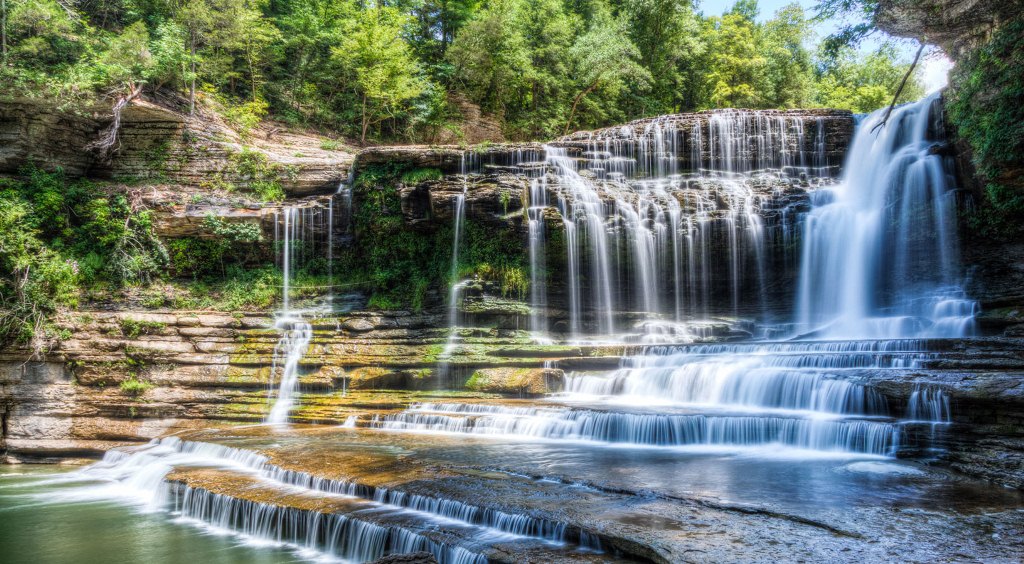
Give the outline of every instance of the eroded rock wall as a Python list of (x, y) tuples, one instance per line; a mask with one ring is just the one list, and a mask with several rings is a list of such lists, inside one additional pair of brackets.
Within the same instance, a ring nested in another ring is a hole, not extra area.
[(269, 124), (242, 136), (212, 113), (198, 113), (192, 116), (163, 101), (136, 100), (124, 110), (118, 143), (110, 155), (101, 155), (89, 147), (109, 121), (109, 108), (99, 105), (72, 110), (58, 107), (46, 100), (5, 100), (0, 105), (0, 174), (18, 174), (24, 165), (33, 164), (49, 171), (60, 167), (71, 177), (89, 176), (114, 179), (157, 181), (173, 185), (211, 189), (230, 186), (245, 191), (255, 179), (277, 181), (290, 197), (331, 193), (348, 179), (355, 152), (318, 136), (293, 134)]

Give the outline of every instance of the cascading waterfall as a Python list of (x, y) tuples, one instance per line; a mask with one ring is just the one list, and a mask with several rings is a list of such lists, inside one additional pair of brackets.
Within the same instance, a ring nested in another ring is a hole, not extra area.
[[(827, 183), (831, 172), (824, 139), (824, 120), (818, 119), (813, 141), (805, 134), (804, 117), (777, 112), (724, 111), (700, 115), (688, 128), (680, 128), (672, 116), (650, 122), (641, 130), (625, 127), (545, 146), (545, 162), (549, 173), (531, 181), (527, 211), (531, 264), (531, 305), (535, 311), (545, 311), (548, 305), (544, 258), (544, 211), (551, 200), (561, 215), (566, 257), (565, 296), (570, 341), (594, 334), (609, 337), (638, 330), (653, 340), (664, 338), (676, 341), (689, 335), (685, 323), (715, 316), (765, 315), (767, 273), (776, 257), (768, 255), (768, 243), (783, 240), (779, 248), (785, 249), (800, 215), (774, 201), (780, 186), (792, 187), (795, 182)], [(629, 328), (615, 318), (618, 312), (638, 312), (645, 320)], [(530, 320), (535, 334), (544, 332), (543, 320), (536, 316)]]
[(612, 333), (614, 329), (611, 270), (608, 238), (605, 223), (605, 205), (594, 185), (577, 172), (575, 160), (569, 157), (564, 149), (545, 145), (547, 161), (554, 169), (560, 180), (560, 186), (565, 192), (559, 194), (559, 207), (565, 226), (568, 268), (570, 315), (570, 332), (573, 337), (578, 336), (581, 330), (582, 301), (580, 248), (582, 244), (581, 236), (587, 238), (586, 244), (592, 251), (590, 255), (590, 278), (593, 295), (592, 306), (597, 313), (599, 330), (603, 333)]
[(531, 179), (529, 190), (529, 204), (527, 208), (529, 254), (530, 268), (530, 298), (531, 304), (530, 329), (535, 339), (539, 341), (547, 341), (547, 298), (545, 242), (545, 229), (544, 214), (547, 207), (547, 186), (546, 177)]
[(891, 414), (888, 399), (869, 386), (850, 380), (862, 371), (913, 368), (936, 356), (922, 340), (789, 342), (647, 347), (637, 355), (623, 359), (622, 368), (607, 374), (569, 374), (564, 393), (553, 396), (548, 404), (513, 406), (467, 403), (425, 403), (370, 421), (369, 426), (387, 430), (450, 433), (661, 447), (736, 450), (815, 451), (841, 456), (895, 456), (902, 448), (922, 445), (907, 443), (907, 426), (949, 421), (949, 402), (941, 391), (925, 388), (913, 392), (905, 408)]
[(884, 109), (875, 112), (862, 121), (851, 145), (843, 178), (838, 186), (815, 194), (815, 207), (806, 219), (797, 318), (801, 327), (820, 338), (887, 338), (917, 336), (956, 337), (971, 334), (976, 306), (962, 291), (956, 228), (957, 194), (947, 158), (943, 156), (938, 93), (918, 102), (894, 109), (887, 122)]
[[(322, 306), (323, 311), (333, 310), (333, 262), (336, 224), (342, 220), (347, 234), (350, 217), (350, 195), (344, 183), (334, 195), (326, 200), (313, 200), (285, 207), (274, 215), (274, 244), (282, 274), (282, 307), (275, 317), (275, 328), (281, 331), (281, 337), (274, 349), (268, 398), (274, 402), (265, 421), (272, 424), (287, 423), (290, 410), (294, 405), (299, 382), (299, 366), (313, 336), (312, 324), (307, 319), (322, 309), (300, 310), (293, 307), (291, 293), (295, 273), (312, 261), (327, 258), (328, 298)], [(340, 207), (335, 214), (335, 200), (340, 200)], [(276, 388), (273, 382), (278, 378)]]
[[(109, 451), (102, 461), (71, 474), (69, 480), (106, 483), (75, 494), (88, 501), (90, 494), (105, 500), (112, 492), (151, 511), (168, 511), (183, 518), (253, 538), (267, 540), (355, 562), (371, 561), (386, 555), (428, 551), (441, 563), (472, 564), (489, 561), (477, 551), (488, 542), (547, 546), (574, 545), (587, 550), (601, 550), (598, 536), (568, 524), (460, 501), (338, 479), (331, 479), (274, 465), (267, 456), (256, 452), (209, 443), (185, 441), (173, 436), (153, 441), (147, 445)], [(224, 472), (245, 478), (247, 490), (258, 490), (269, 499), (277, 495), (312, 495), (328, 502), (315, 511), (215, 493), (191, 484), (165, 481), (172, 471), (194, 468)], [(332, 512), (323, 508), (334, 506), (340, 511)], [(447, 533), (435, 534), (442, 526)]]
[(459, 251), (461, 247), (466, 213), (466, 199), (469, 187), (469, 181), (468, 176), (471, 163), (467, 163), (467, 155), (464, 151), (460, 160), (460, 175), (463, 180), (462, 192), (456, 195), (453, 201), (453, 232), (452, 255), (449, 279), (448, 312), (448, 338), (442, 354), (441, 370), (447, 372), (447, 361), (454, 351), (458, 340), (459, 310), (459, 296), (465, 285), (465, 282), (458, 280), (459, 272)]
[(277, 397), (266, 419), (269, 424), (287, 424), (289, 414), (294, 404), (298, 383), (299, 363), (307, 350), (312, 337), (312, 325), (303, 319), (300, 313), (290, 309), (290, 283), (294, 261), (295, 242), (302, 239), (295, 235), (300, 232), (297, 222), (300, 210), (294, 206), (283, 209), (283, 233), (282, 262), (283, 284), (282, 309), (275, 321), (275, 327), (282, 331), (282, 337), (275, 347), (271, 375), (280, 374)]

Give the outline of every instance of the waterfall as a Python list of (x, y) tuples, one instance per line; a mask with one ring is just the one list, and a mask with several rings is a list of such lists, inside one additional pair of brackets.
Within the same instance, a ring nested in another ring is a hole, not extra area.
[[(278, 251), (278, 261), (282, 275), (282, 306), (275, 316), (274, 327), (282, 333), (274, 349), (271, 371), (269, 398), (274, 401), (266, 419), (267, 423), (277, 424), (286, 423), (298, 389), (299, 365), (312, 339), (312, 326), (306, 318), (316, 311), (293, 309), (291, 293), (296, 272), (314, 260), (327, 261), (319, 267), (326, 267), (329, 285), (328, 298), (322, 306), (327, 312), (333, 308), (333, 264), (336, 220), (342, 219), (347, 227), (350, 216), (347, 187), (342, 184), (334, 196), (325, 200), (312, 200), (286, 207), (275, 214), (274, 229), (275, 247)], [(340, 197), (343, 206), (335, 213), (335, 200)], [(277, 379), (276, 400), (274, 399), (275, 379)]]
[[(171, 436), (136, 447), (108, 451), (103, 460), (70, 474), (69, 482), (100, 482), (100, 486), (85, 486), (74, 496), (81, 501), (109, 499), (112, 493), (151, 511), (161, 511), (253, 539), (277, 542), (321, 556), (336, 556), (350, 562), (372, 561), (389, 554), (429, 551), (440, 563), (485, 563), (489, 559), (481, 552), (490, 543), (522, 543), (528, 546), (573, 546), (592, 551), (601, 549), (600, 535), (574, 525), (447, 497), (425, 495), (401, 489), (325, 477), (274, 465), (269, 457), (257, 452), (210, 443), (187, 441)], [(232, 478), (223, 484), (240, 484), (241, 495), (231, 496), (204, 489), (204, 476), (212, 472)], [(276, 503), (274, 498), (297, 495), (317, 498), (321, 503), (313, 510)], [(187, 471), (202, 468), (198, 484), (191, 481), (166, 482), (168, 475), (175, 470)]]
[[(765, 318), (770, 268), (796, 262), (786, 257), (800, 214), (802, 187), (831, 182), (823, 117), (814, 121), (814, 136), (805, 135), (804, 116), (785, 112), (729, 110), (691, 116), (670, 116), (593, 133), (578, 134), (544, 147), (547, 174), (531, 181), (527, 213), (531, 263), (531, 305), (536, 309), (547, 308), (547, 287), (543, 285), (544, 212), (550, 198), (561, 215), (565, 244), (565, 292), (568, 338), (573, 341), (592, 335), (615, 338), (639, 332), (647, 341), (692, 334), (686, 325), (723, 316)], [(544, 330), (541, 319), (532, 319), (534, 333)]]
[[(460, 173), (463, 184), (461, 193), (456, 195), (453, 201), (453, 231), (452, 254), (449, 281), (448, 310), (448, 338), (442, 356), (446, 360), (454, 351), (458, 338), (459, 312), (459, 294), (466, 284), (459, 281), (459, 251), (461, 247), (465, 217), (466, 198), (468, 193), (469, 183), (468, 179), (469, 169), (467, 165), (467, 154), (463, 152), (460, 162)], [(442, 362), (442, 370), (447, 369), (447, 362)]]
[[(552, 166), (560, 180), (560, 186), (565, 192), (559, 196), (559, 207), (565, 227), (570, 290), (570, 333), (573, 338), (578, 337), (582, 327), (582, 300), (580, 280), (583, 275), (580, 262), (582, 247), (589, 248), (590, 270), (589, 276), (593, 293), (592, 306), (596, 313), (600, 333), (611, 334), (614, 329), (613, 315), (615, 308), (612, 298), (612, 284), (609, 247), (605, 221), (605, 205), (594, 185), (578, 173), (575, 160), (569, 157), (564, 149), (545, 145), (548, 164)], [(580, 238), (581, 234), (586, 237), (586, 241)]]
[(527, 217), (528, 221), (528, 235), (530, 270), (530, 288), (531, 304), (530, 329), (535, 340), (543, 342), (547, 340), (547, 288), (546, 279), (545, 232), (544, 213), (547, 208), (547, 188), (546, 177), (531, 179), (528, 197)]
[(282, 308), (275, 320), (275, 327), (283, 333), (274, 350), (271, 371), (271, 387), (273, 383), (273, 377), (280, 372), (277, 397), (266, 419), (267, 424), (282, 424), (287, 423), (290, 411), (294, 404), (298, 383), (299, 363), (306, 352), (312, 338), (312, 325), (302, 318), (300, 312), (292, 311), (290, 304), (290, 284), (295, 257), (295, 242), (301, 238), (296, 235), (301, 232), (296, 222), (301, 213), (298, 207), (288, 207), (283, 210), (283, 232), (282, 265), (283, 285)]
[[(891, 413), (889, 399), (856, 377), (865, 369), (873, 371), (916, 367), (936, 357), (925, 341), (911, 339), (886, 341), (804, 341), (647, 347), (622, 361), (622, 368), (607, 374), (568, 374), (564, 392), (533, 404), (501, 405), (478, 403), (417, 403), (404, 411), (375, 418), (368, 426), (393, 431), (462, 434), (703, 451), (799, 454), (814, 451), (810, 456), (897, 456), (902, 449), (928, 445), (936, 437), (935, 422), (949, 422), (949, 400), (940, 390), (917, 388), (897, 414)], [(908, 426), (932, 424), (931, 434), (907, 433)]]
[(815, 206), (805, 221), (797, 319), (803, 329), (823, 338), (888, 338), (906, 336), (956, 337), (971, 334), (976, 305), (966, 298), (960, 285), (959, 251), (956, 230), (956, 188), (947, 158), (938, 149), (943, 138), (938, 93), (915, 103), (895, 108), (883, 127), (886, 111), (878, 110), (862, 121), (853, 139), (840, 185), (815, 195)]

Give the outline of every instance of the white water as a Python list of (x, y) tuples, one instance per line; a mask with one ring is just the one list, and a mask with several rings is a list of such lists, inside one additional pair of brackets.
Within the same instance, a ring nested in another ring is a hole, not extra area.
[[(810, 176), (812, 183), (826, 182), (829, 174), (822, 120), (815, 135), (822, 141), (813, 145), (804, 133), (803, 118), (776, 112), (722, 111), (697, 118), (689, 130), (681, 131), (672, 116), (648, 123), (642, 131), (626, 127), (577, 140), (574, 148), (546, 145), (544, 165), (548, 173), (531, 181), (527, 210), (531, 274), (531, 330), (543, 341), (549, 328), (541, 315), (549, 307), (543, 214), (551, 199), (561, 216), (566, 256), (565, 303), (569, 341), (596, 336), (614, 340), (638, 332), (644, 341), (678, 341), (679, 336), (689, 336), (688, 323), (715, 315), (763, 315), (770, 260), (766, 249), (771, 241), (790, 239), (799, 216), (763, 189), (766, 179), (783, 180)], [(627, 327), (615, 317), (620, 312), (640, 312), (645, 320)], [(681, 172), (680, 162), (689, 164), (688, 172)], [(535, 164), (523, 163), (528, 171)]]
[[(268, 399), (273, 404), (264, 422), (275, 424), (287, 423), (290, 410), (294, 407), (298, 390), (299, 368), (313, 335), (310, 317), (334, 311), (352, 304), (335, 302), (334, 263), (338, 232), (342, 235), (342, 244), (351, 236), (352, 202), (351, 187), (343, 183), (330, 198), (312, 198), (284, 208), (274, 216), (274, 247), (277, 253), (277, 261), (282, 273), (282, 307), (276, 314), (274, 327), (282, 333), (274, 350)], [(327, 286), (324, 291), (325, 299), (314, 306), (302, 309), (293, 307), (292, 298), (293, 282), (297, 271), (318, 260), (326, 260)]]
[(460, 171), (463, 182), (463, 188), (462, 193), (456, 195), (453, 204), (453, 231), (452, 254), (449, 281), (448, 308), (448, 337), (440, 358), (440, 362), (438, 368), (444, 379), (448, 378), (450, 357), (455, 353), (458, 341), (460, 294), (466, 285), (466, 281), (459, 281), (459, 252), (462, 245), (463, 232), (466, 212), (466, 199), (469, 188), (468, 168), (472, 163), (467, 163), (467, 158), (472, 159), (471, 155), (463, 152), (460, 162)]
[(312, 325), (291, 312), (286, 311), (276, 319), (275, 326), (284, 333), (275, 348), (271, 375), (281, 373), (277, 393), (277, 398), (266, 419), (268, 424), (283, 424), (288, 422), (289, 413), (295, 404), (295, 396), (298, 389), (299, 364), (308, 349), (312, 336)]
[[(208, 443), (183, 441), (171, 436), (142, 446), (110, 450), (101, 462), (54, 479), (58, 482), (82, 485), (62, 492), (53, 502), (84, 502), (115, 499), (130, 503), (147, 512), (162, 511), (178, 517), (178, 521), (214, 532), (230, 532), (250, 543), (269, 542), (299, 550), (304, 557), (319, 560), (330, 557), (347, 562), (366, 562), (390, 554), (429, 551), (442, 563), (467, 564), (488, 562), (485, 556), (475, 551), (490, 544), (522, 543), (526, 546), (573, 546), (592, 551), (601, 549), (598, 536), (583, 530), (568, 528), (568, 524), (450, 499), (332, 479), (278, 467), (257, 452)], [(249, 489), (268, 492), (269, 499), (279, 495), (315, 497), (347, 510), (343, 513), (309, 511), (236, 498), (185, 485), (165, 481), (171, 471), (191, 468), (222, 470), (250, 479)]]
[(548, 342), (547, 305), (547, 262), (545, 252), (545, 228), (544, 214), (547, 207), (547, 184), (546, 177), (532, 179), (530, 183), (527, 213), (528, 225), (528, 235), (530, 270), (530, 299), (531, 303), (530, 328), (535, 340), (542, 342)]
[(383, 429), (423, 431), (562, 440), (664, 447), (718, 447), (738, 452), (765, 446), (850, 454), (889, 456), (899, 447), (900, 429), (886, 421), (807, 417), (795, 411), (777, 410), (773, 413), (755, 412), (682, 414), (631, 412), (611, 412), (555, 407), (510, 407), (475, 404), (419, 404), (402, 413), (385, 418), (377, 424)]
[(841, 184), (815, 194), (816, 206), (806, 219), (797, 316), (803, 331), (813, 331), (816, 337), (843, 339), (913, 337), (960, 337), (971, 333), (976, 306), (960, 289), (961, 276), (956, 229), (956, 191), (946, 158), (932, 150), (942, 138), (937, 132), (938, 94), (895, 109), (883, 128), (884, 109), (875, 112), (862, 121), (852, 142)]

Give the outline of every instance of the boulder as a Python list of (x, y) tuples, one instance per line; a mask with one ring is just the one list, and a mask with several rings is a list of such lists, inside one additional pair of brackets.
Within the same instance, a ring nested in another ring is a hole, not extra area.
[(559, 369), (537, 368), (489, 368), (477, 370), (466, 384), (468, 390), (492, 393), (512, 394), (522, 396), (536, 396), (561, 391), (564, 383), (564, 372)]

